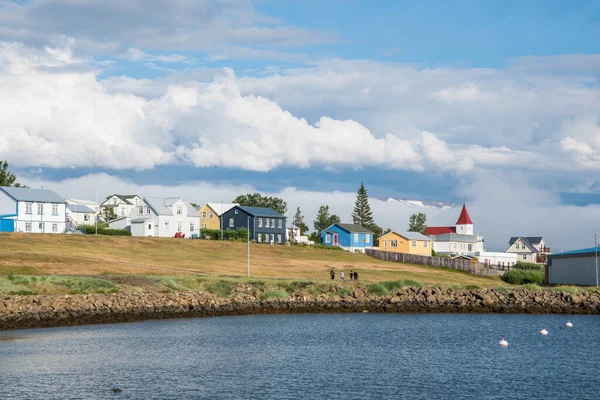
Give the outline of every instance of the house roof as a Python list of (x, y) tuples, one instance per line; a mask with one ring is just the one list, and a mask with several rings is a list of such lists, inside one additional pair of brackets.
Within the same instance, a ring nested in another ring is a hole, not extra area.
[(220, 216), (232, 208), (240, 204), (236, 203), (207, 203), (207, 206), (211, 208), (217, 215), (218, 216)]
[(28, 188), (6, 187), (0, 187), (0, 191), (5, 193), (16, 201), (38, 202), (49, 203), (65, 203), (65, 199), (61, 197), (51, 190), (47, 189), (34, 189)]
[(402, 232), (392, 231), (380, 237), (380, 239), (388, 235), (393, 233), (397, 235), (401, 236), (409, 240), (418, 240), (429, 241), (432, 239), (418, 232), (408, 232), (410, 231)]
[(106, 197), (106, 200), (115, 196), (117, 197), (127, 204), (132, 205), (134, 204), (128, 200), (138, 197), (138, 195), (127, 195), (113, 194), (111, 195)]
[(357, 224), (336, 223), (325, 229), (327, 230), (332, 226), (337, 226), (346, 231), (350, 233), (360, 233), (373, 234), (373, 232), (362, 226)]
[(451, 257), (452, 259), (463, 258), (470, 260), (477, 259), (477, 257), (468, 255), (456, 255)]
[(131, 223), (141, 223), (154, 219), (151, 217), (139, 217), (141, 218), (136, 218), (131, 220)]
[(462, 210), (460, 215), (456, 223), (456, 225), (473, 225), (473, 224), (472, 220), (471, 220), (466, 207), (466, 204), (463, 204)]
[(95, 201), (89, 200), (77, 199), (71, 198), (67, 198), (65, 199), (68, 204), (83, 204), (96, 206), (98, 205)]
[(513, 245), (517, 240), (521, 239), (522, 242), (534, 253), (539, 253), (539, 252), (534, 246), (534, 244), (538, 244), (542, 241), (542, 237), (511, 237), (510, 241), (509, 242), (509, 247)]
[(550, 254), (547, 256), (550, 258), (564, 256), (568, 256), (589, 255), (587, 254), (592, 255), (592, 256), (596, 254), (596, 251), (600, 256), (600, 244), (597, 248), (593, 247), (589, 248), (574, 250), (565, 252)]
[(452, 241), (456, 242), (475, 243), (479, 240), (477, 235), (467, 235), (463, 234), (449, 233), (450, 234), (435, 235), (430, 237), (430, 240), (437, 242)]
[(142, 200), (151, 207), (157, 215), (168, 215), (170, 216), (175, 215), (175, 210), (170, 209), (177, 201), (181, 200), (188, 208), (187, 217), (199, 217), (199, 212), (187, 202), (183, 199), (178, 197), (174, 198), (158, 198), (146, 197)]
[(264, 217), (269, 217), (286, 218), (285, 216), (269, 208), (259, 207), (253, 207), (241, 206), (238, 205), (230, 208), (238, 207), (238, 208), (253, 216)]
[(67, 203), (67, 207), (71, 212), (82, 213), (89, 213), (94, 214), (95, 212), (94, 210), (84, 205), (68, 204)]
[(426, 227), (425, 231), (425, 235), (440, 235), (445, 234), (456, 233), (456, 228), (454, 227)]

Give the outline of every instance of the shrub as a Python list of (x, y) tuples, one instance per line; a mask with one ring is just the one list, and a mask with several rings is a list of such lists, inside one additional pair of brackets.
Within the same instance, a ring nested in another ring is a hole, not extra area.
[(216, 295), (220, 297), (228, 297), (232, 295), (235, 286), (233, 282), (228, 281), (224, 280), (217, 281), (209, 281), (204, 284), (205, 290)]
[(312, 247), (317, 249), (334, 250), (345, 251), (342, 247), (336, 246), (327, 246), (323, 244), (321, 244), (315, 243), (317, 244), (312, 245)]
[(26, 289), (22, 289), (17, 291), (12, 291), (7, 294), (12, 295), (23, 295), (21, 296), (30, 295), (35, 295), (38, 293), (34, 290)]
[(393, 291), (399, 289), (403, 287), (418, 287), (418, 288), (422, 287), (421, 284), (415, 281), (411, 280), (398, 280), (394, 281), (383, 281), (379, 283), (384, 286), (387, 291)]
[(504, 281), (510, 284), (518, 285), (527, 284), (531, 283), (540, 285), (544, 283), (545, 275), (544, 271), (528, 270), (524, 270), (514, 269), (504, 273), (501, 278)]
[(388, 295), (389, 293), (385, 286), (381, 283), (373, 283), (375, 284), (370, 284), (367, 286), (367, 290), (369, 294), (374, 294), (380, 296)]
[(345, 287), (338, 290), (337, 293), (340, 296), (349, 296), (351, 295), (351, 291), (350, 288)]
[(287, 292), (280, 290), (272, 290), (274, 289), (266, 291), (261, 297), (261, 300), (279, 299), (280, 300), (287, 299), (288, 295)]
[[(98, 235), (115, 236), (131, 236), (131, 232), (127, 230), (117, 229), (110, 229), (103, 226), (99, 224), (97, 231)], [(96, 225), (81, 225), (77, 227), (87, 235), (91, 235), (96, 233)]]
[(512, 266), (513, 269), (524, 270), (534, 270), (536, 271), (543, 270), (543, 265), (539, 264), (526, 262), (518, 261), (517, 262), (514, 266)]
[(521, 288), (532, 291), (532, 292), (536, 292), (540, 290), (540, 288), (538, 285), (534, 284), (524, 284), (526, 285), (521, 285)]
[(465, 288), (467, 290), (479, 290), (480, 288), (479, 286), (475, 285), (466, 285)]

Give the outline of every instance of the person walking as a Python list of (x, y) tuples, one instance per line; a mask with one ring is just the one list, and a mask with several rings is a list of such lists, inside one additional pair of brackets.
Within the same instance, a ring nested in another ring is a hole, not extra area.
[(351, 281), (352, 280), (353, 280), (354, 277), (353, 272), (354, 271), (350, 271), (349, 276)]
[(354, 275), (353, 279), (356, 280), (358, 280), (358, 272), (356, 271), (354, 271)]
[(340, 280), (343, 281), (344, 279), (344, 274), (343, 270), (340, 274)]
[(334, 267), (332, 267), (330, 273), (331, 280), (334, 280), (335, 278), (335, 274)]

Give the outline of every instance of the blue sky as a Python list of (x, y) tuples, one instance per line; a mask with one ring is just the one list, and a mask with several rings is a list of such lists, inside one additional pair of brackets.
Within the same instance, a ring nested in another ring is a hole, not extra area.
[[(600, 198), (600, 92), (597, 81), (600, 74), (600, 3), (592, 1), (418, 1), (304, 1), (246, 0), (154, 1), (151, 6), (141, 0), (117, 1), (34, 0), (25, 2), (0, 1), (0, 159), (7, 159), (22, 179), (33, 184), (45, 182), (72, 192), (71, 184), (89, 188), (90, 197), (100, 174), (139, 191), (207, 186), (216, 190), (258, 190), (275, 194), (294, 188), (320, 199), (305, 205), (310, 210), (342, 193), (353, 193), (363, 180), (374, 198), (400, 197), (447, 201), (466, 200), (482, 210), (506, 207), (489, 195), (497, 190), (497, 197), (527, 193), (536, 200), (522, 196), (511, 207), (535, 210), (549, 206), (548, 212), (572, 217), (572, 204), (583, 222), (595, 219)], [(190, 193), (208, 201), (210, 195)]]

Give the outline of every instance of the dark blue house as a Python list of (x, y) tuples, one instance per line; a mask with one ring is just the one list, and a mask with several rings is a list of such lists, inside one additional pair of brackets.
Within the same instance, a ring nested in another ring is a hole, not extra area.
[(250, 231), (250, 238), (258, 243), (271, 243), (284, 244), (286, 241), (286, 217), (283, 215), (269, 208), (257, 207), (235, 206), (226, 212), (221, 216), (224, 228), (235, 230), (249, 227)]
[(330, 226), (321, 232), (320, 235), (322, 243), (326, 246), (338, 246), (350, 251), (354, 251), (359, 250), (363, 252), (365, 248), (369, 248), (373, 247), (373, 232), (357, 224), (348, 224), (338, 223)]

